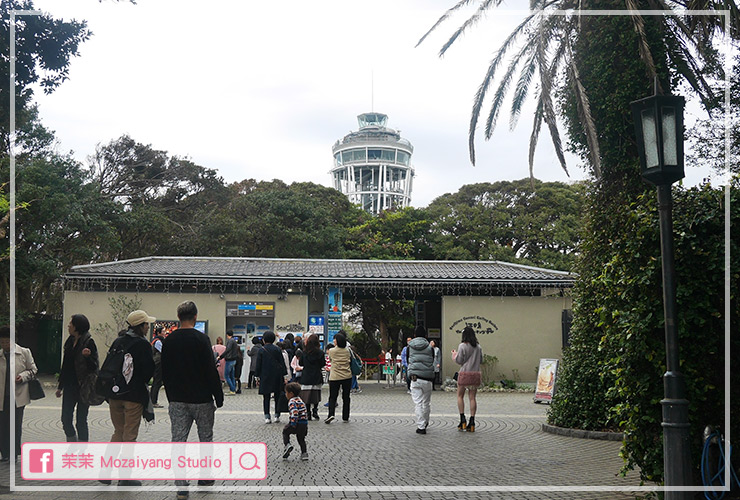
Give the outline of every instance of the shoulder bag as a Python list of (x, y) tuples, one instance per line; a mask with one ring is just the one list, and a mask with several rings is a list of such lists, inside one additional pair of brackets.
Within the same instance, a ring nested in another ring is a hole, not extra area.
[(350, 350), (350, 367), (352, 375), (357, 376), (361, 375), (362, 369), (362, 362), (360, 358), (356, 355), (352, 349), (348, 349)]

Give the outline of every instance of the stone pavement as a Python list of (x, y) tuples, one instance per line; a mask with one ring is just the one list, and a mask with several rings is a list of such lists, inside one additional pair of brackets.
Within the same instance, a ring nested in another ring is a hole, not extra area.
[[(391, 388), (376, 382), (362, 383), (363, 393), (351, 397), (351, 416), (348, 424), (340, 420), (326, 426), (322, 421), (311, 421), (307, 440), (310, 460), (302, 463), (295, 452), (289, 461), (282, 461), (282, 424), (265, 425), (263, 421), (261, 398), (254, 389), (226, 399), (224, 407), (216, 411), (214, 441), (256, 441), (268, 443), (268, 479), (252, 482), (219, 481), (214, 487), (191, 488), (190, 498), (194, 500), (224, 500), (234, 498), (364, 498), (377, 500), (396, 499), (630, 499), (637, 495), (628, 491), (552, 491), (553, 486), (600, 486), (625, 488), (639, 485), (639, 474), (631, 471), (624, 479), (618, 475), (622, 462), (618, 455), (621, 443), (570, 438), (542, 432), (541, 425), (545, 420), (546, 406), (532, 403), (532, 394), (512, 393), (479, 393), (475, 433), (459, 432), (455, 393), (433, 391), (431, 424), (426, 435), (416, 435), (412, 402), (403, 385)], [(16, 486), (45, 487), (45, 491), (8, 491), (10, 465), (3, 463), (0, 467), (0, 493), (13, 498), (76, 499), (175, 499), (174, 485), (151, 481), (138, 488), (103, 486), (96, 482), (23, 481), (16, 467)], [(61, 399), (55, 398), (49, 382), (46, 398), (34, 402), (25, 409), (23, 441), (64, 441), (60, 419)], [(112, 431), (107, 404), (90, 408), (90, 441), (109, 441)], [(166, 408), (156, 410), (156, 423), (140, 428), (139, 441), (170, 441), (169, 421)], [(534, 487), (535, 491), (491, 491), (503, 487)], [(84, 492), (67, 490), (80, 485), (88, 488)], [(159, 401), (166, 406), (164, 389)], [(193, 427), (191, 441), (198, 440)], [(325, 387), (323, 401), (327, 400), (328, 392)]]

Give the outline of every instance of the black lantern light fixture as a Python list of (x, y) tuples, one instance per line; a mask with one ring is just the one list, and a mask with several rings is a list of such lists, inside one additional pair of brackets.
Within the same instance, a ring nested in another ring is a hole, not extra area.
[(661, 402), (662, 416), (664, 463), (664, 479), (666, 487), (666, 500), (689, 500), (694, 496), (683, 488), (691, 486), (692, 478), (690, 452), (688, 406), (684, 379), (679, 370), (680, 366), (677, 325), (676, 280), (673, 241), (671, 184), (684, 177), (683, 148), (683, 118), (684, 98), (679, 96), (654, 95), (631, 103), (638, 145), (642, 176), (644, 180), (657, 186), (659, 211), (663, 284), (664, 322), (666, 353), (666, 371), (663, 376), (664, 388), (664, 398)]
[(647, 181), (655, 185), (672, 184), (684, 177), (683, 123), (683, 112), (685, 100), (682, 96), (660, 95), (655, 95), (631, 103), (640, 159), (642, 177)]

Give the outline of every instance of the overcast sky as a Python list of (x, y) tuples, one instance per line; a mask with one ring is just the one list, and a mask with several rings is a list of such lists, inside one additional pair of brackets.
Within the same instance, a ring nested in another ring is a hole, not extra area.
[[(533, 107), (526, 108), (514, 133), (508, 130), (508, 109), (502, 112), (494, 138), (477, 144), (478, 160), (474, 168), (468, 160), (467, 133), (472, 99), (494, 51), (523, 13), (496, 9), (441, 59), (436, 53), (466, 15), (452, 19), (416, 49), (414, 44), (453, 2), (449, 0), (298, 1), (262, 2), (237, 0), (206, 2), (163, 0), (138, 0), (138, 5), (108, 0), (35, 0), (34, 6), (58, 18), (86, 20), (93, 34), (72, 62), (68, 81), (51, 95), (36, 94), (43, 122), (56, 132), (62, 151), (72, 150), (81, 162), (100, 144), (124, 135), (175, 155), (188, 157), (198, 164), (216, 170), (228, 183), (252, 177), (259, 180), (308, 181), (330, 186), (331, 145), (357, 126), (356, 115), (372, 110), (389, 115), (389, 126), (396, 129), (415, 146), (412, 162), (416, 172), (411, 205), (426, 206), (437, 196), (458, 190), (464, 184), (518, 179), (528, 176), (527, 155)], [(544, 132), (536, 155), (535, 176), (543, 180), (569, 180), (560, 167)], [(574, 157), (569, 157), (570, 181), (586, 177)]]

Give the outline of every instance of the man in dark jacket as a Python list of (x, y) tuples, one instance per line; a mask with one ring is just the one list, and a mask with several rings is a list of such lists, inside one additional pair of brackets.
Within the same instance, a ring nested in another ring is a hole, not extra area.
[[(185, 301), (178, 306), (177, 313), (180, 324), (180, 328), (169, 334), (163, 343), (162, 356), (162, 369), (164, 386), (169, 403), (172, 442), (186, 442), (192, 425), (196, 422), (199, 442), (212, 442), (215, 408), (223, 406), (224, 395), (208, 337), (194, 328), (198, 311), (193, 301)], [(188, 490), (178, 491), (178, 498), (187, 498)], [(198, 485), (212, 485), (214, 480), (200, 480)], [(188, 481), (176, 480), (176, 486), (187, 486)]]
[(263, 336), (264, 347), (258, 351), (255, 366), (255, 376), (260, 377), (259, 394), (263, 394), (263, 407), (266, 425), (272, 422), (270, 416), (270, 398), (274, 394), (275, 404), (275, 423), (279, 423), (280, 413), (278, 406), (279, 397), (283, 390), (284, 385), (287, 380), (287, 371), (281, 349), (273, 344), (276, 338), (274, 332), (268, 330)]
[(236, 393), (235, 372), (235, 366), (238, 356), (239, 346), (234, 338), (234, 334), (232, 330), (228, 330), (226, 333), (227, 339), (225, 350), (217, 359), (218, 362), (222, 359), (225, 359), (224, 377), (229, 387), (230, 391), (227, 395), (233, 395)]
[(417, 434), (426, 434), (426, 429), (429, 423), (432, 384), (434, 379), (434, 352), (426, 338), (426, 329), (420, 325), (415, 329), (414, 338), (408, 345), (408, 373), (410, 380), (411, 395), (416, 407), (417, 429)]

